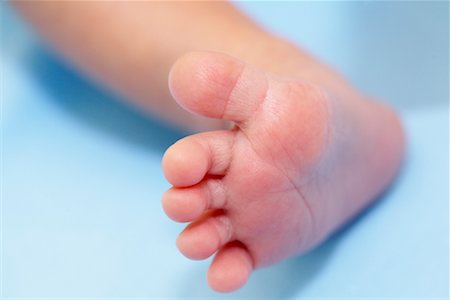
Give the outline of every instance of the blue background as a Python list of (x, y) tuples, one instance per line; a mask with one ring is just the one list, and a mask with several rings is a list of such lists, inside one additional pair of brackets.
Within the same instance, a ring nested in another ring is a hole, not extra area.
[(183, 135), (139, 114), (122, 105), (111, 95), (95, 87), (74, 73), (48, 53), (29, 29), (5, 3), (1, 4), (0, 48), (2, 117), (2, 238), (1, 293), (4, 298), (94, 298), (217, 297), (284, 298), (289, 299), (315, 297), (376, 298), (447, 298), (449, 294), (449, 183), (448, 54), (448, 3), (402, 2), (325, 2), (263, 3), (247, 2), (236, 4), (266, 27), (297, 42), (342, 71), (358, 86), (391, 102), (402, 116), (408, 137), (408, 154), (399, 178), (378, 202), (322, 246), (310, 253), (255, 272), (247, 286), (238, 292), (224, 296), (207, 289), (205, 274), (209, 261), (195, 262), (187, 260), (177, 252), (174, 241), (183, 226), (169, 221), (160, 208), (160, 196), (168, 186), (161, 173), (160, 160), (165, 148)]

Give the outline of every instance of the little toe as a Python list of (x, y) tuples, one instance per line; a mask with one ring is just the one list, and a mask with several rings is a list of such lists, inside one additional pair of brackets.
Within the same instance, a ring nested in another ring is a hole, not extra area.
[(164, 175), (171, 184), (177, 187), (185, 187), (192, 186), (200, 182), (206, 174), (219, 175), (223, 175), (227, 168), (231, 159), (231, 151), (234, 138), (235, 132), (231, 131), (213, 131), (192, 135), (178, 141), (167, 150), (163, 158), (162, 163)]
[(225, 190), (224, 190), (221, 179), (211, 179), (204, 180), (195, 186), (184, 188), (172, 188), (165, 192), (162, 198), (162, 205), (165, 212), (172, 220), (179, 222), (191, 222), (203, 215), (206, 210), (215, 209), (220, 209), (224, 208), (226, 200)]
[(252, 259), (246, 248), (238, 242), (232, 242), (223, 247), (216, 255), (212, 263), (208, 272), (208, 282), (211, 288), (219, 292), (230, 292), (239, 289), (246, 283), (253, 269)]
[(227, 216), (221, 214), (217, 216), (215, 211), (207, 214), (200, 219), (188, 225), (184, 231), (179, 236), (176, 242), (178, 248), (182, 254), (191, 259), (199, 260), (208, 258), (224, 245), (230, 241), (232, 237), (232, 230), (230, 221)]

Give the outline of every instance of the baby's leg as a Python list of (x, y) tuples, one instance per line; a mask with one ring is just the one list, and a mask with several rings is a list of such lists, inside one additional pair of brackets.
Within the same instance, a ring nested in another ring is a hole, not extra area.
[[(330, 233), (373, 200), (390, 182), (401, 161), (403, 143), (402, 131), (394, 114), (388, 109), (365, 98), (334, 72), (294, 46), (265, 32), (238, 12), (228, 3), (188, 3), (174, 2), (166, 3), (146, 2), (15, 1), (13, 2), (59, 52), (87, 74), (125, 96), (134, 103), (188, 129), (224, 128), (224, 119), (238, 125), (234, 130), (204, 133), (186, 138), (169, 149), (164, 160), (165, 174), (174, 187), (164, 195), (164, 206), (168, 215), (176, 220), (193, 222), (180, 236), (177, 243), (184, 255), (200, 260), (218, 251), (209, 272), (209, 281), (215, 289), (225, 291), (233, 290), (243, 284), (253, 269), (305, 251), (327, 237)], [(215, 118), (219, 121), (197, 117), (182, 110), (173, 100), (167, 87), (168, 70), (179, 56), (194, 49), (215, 50), (232, 55), (240, 60), (216, 53), (197, 53), (184, 56), (174, 67), (171, 74), (171, 93), (183, 107), (200, 115)]]
[(167, 84), (167, 78), (171, 67), (177, 58), (192, 50), (212, 50), (227, 53), (266, 70), (282, 75), (291, 74), (306, 77), (310, 80), (320, 79), (322, 85), (328, 76), (321, 76), (323, 67), (318, 68), (315, 60), (299, 49), (282, 40), (267, 33), (242, 14), (229, 3), (223, 2), (170, 1), (164, 2), (150, 1), (10, 1), (49, 43), (60, 54), (75, 66), (79, 70), (123, 96), (133, 104), (155, 114), (159, 117), (187, 130), (202, 130), (226, 127), (223, 121), (213, 120), (187, 113), (177, 105), (170, 94)]
[(272, 75), (226, 55), (215, 53), (191, 53), (181, 58), (174, 66), (170, 78), (170, 86), (174, 97), (185, 109), (204, 116), (232, 121), (238, 126), (232, 130), (203, 133), (187, 137), (173, 145), (162, 160), (166, 178), (175, 186), (163, 196), (163, 205), (168, 216), (178, 221), (191, 222), (178, 238), (177, 245), (183, 254), (193, 259), (204, 259), (217, 252), (208, 274), (209, 284), (218, 291), (231, 291), (243, 285), (253, 269), (306, 251), (317, 244), (372, 201), (391, 181), (400, 164), (403, 148), (403, 136), (398, 120), (390, 110), (355, 93), (338, 93), (293, 79), (281, 80)]

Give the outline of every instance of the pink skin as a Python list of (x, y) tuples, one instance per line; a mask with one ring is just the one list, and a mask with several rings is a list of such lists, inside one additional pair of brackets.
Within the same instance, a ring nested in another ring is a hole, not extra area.
[(208, 273), (208, 282), (213, 289), (223, 292), (235, 290), (244, 285), (254, 268), (272, 264), (288, 257), (303, 253), (315, 246), (367, 205), (389, 184), (399, 167), (403, 150), (402, 130), (395, 115), (387, 108), (369, 100), (349, 89), (337, 93), (303, 82), (278, 78), (223, 54), (203, 52), (194, 52), (179, 59), (172, 68), (169, 81), (170, 91), (179, 104), (190, 112), (217, 119), (232, 121), (236, 125), (233, 129), (201, 133), (184, 138), (169, 148), (163, 159), (163, 169), (167, 180), (174, 186), (163, 195), (163, 208), (169, 217), (178, 222), (191, 222), (177, 240), (177, 246), (184, 255), (192, 259), (205, 259), (216, 253)]

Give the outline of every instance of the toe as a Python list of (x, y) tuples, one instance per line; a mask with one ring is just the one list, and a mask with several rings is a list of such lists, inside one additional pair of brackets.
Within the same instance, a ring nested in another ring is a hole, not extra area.
[(202, 219), (188, 225), (184, 231), (179, 236), (176, 242), (179, 249), (182, 254), (191, 259), (198, 260), (205, 259), (213, 254), (224, 245), (231, 240), (232, 234), (232, 230), (230, 221), (226, 215), (216, 215), (213, 213), (202, 217)]
[(246, 248), (237, 242), (234, 242), (227, 245), (220, 250), (215, 257), (208, 272), (208, 282), (210, 287), (219, 292), (230, 292), (240, 288), (246, 283), (252, 271), (253, 267), (252, 259)]
[(225, 190), (221, 179), (211, 179), (204, 180), (195, 186), (184, 188), (172, 188), (165, 192), (162, 198), (162, 205), (165, 212), (172, 220), (179, 222), (191, 222), (203, 215), (206, 210), (215, 209), (220, 209), (224, 208), (226, 200)]
[(185, 55), (174, 64), (169, 77), (169, 86), (172, 94), (179, 104), (189, 111), (208, 117), (230, 120), (238, 123), (246, 120), (255, 112), (265, 98), (268, 87), (268, 82), (266, 74), (236, 59), (224, 54), (209, 52), (192, 52)]
[(185, 187), (194, 185), (200, 182), (206, 174), (217, 175), (223, 175), (228, 167), (232, 155), (231, 151), (235, 133), (232, 131), (215, 131), (213, 132), (201, 133), (183, 138), (170, 147), (166, 152), (162, 161), (163, 171), (166, 178), (172, 185), (179, 187)]
[(186, 138), (177, 142), (168, 149), (164, 155), (162, 162), (163, 170), (165, 176), (168, 181), (175, 186), (190, 186), (200, 182), (206, 173), (209, 167), (209, 156), (208, 149), (206, 149), (199, 144), (191, 141)]

